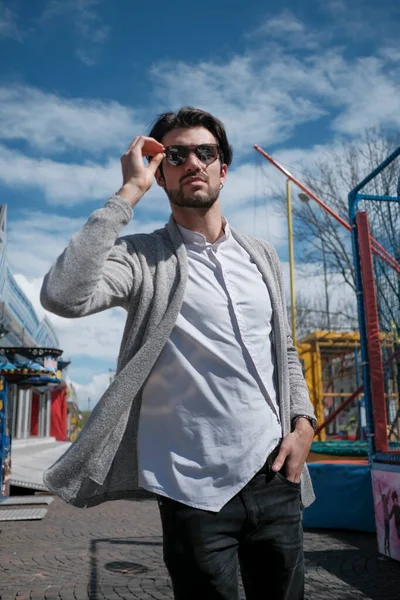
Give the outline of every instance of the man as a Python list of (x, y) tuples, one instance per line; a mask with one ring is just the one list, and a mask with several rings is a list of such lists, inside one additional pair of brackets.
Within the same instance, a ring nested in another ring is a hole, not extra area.
[[(303, 598), (304, 580), (301, 505), (308, 506), (314, 497), (305, 461), (314, 434), (315, 418), (298, 358), (289, 333), (279, 262), (273, 248), (263, 241), (234, 231), (222, 216), (219, 197), (233, 155), (222, 122), (200, 109), (184, 108), (177, 113), (162, 114), (147, 137), (136, 137), (122, 158), (123, 186), (102, 209), (95, 211), (81, 231), (77, 233), (45, 279), (42, 290), (43, 307), (65, 317), (78, 317), (119, 305), (128, 312), (119, 356), (117, 376), (94, 410), (78, 440), (44, 477), (48, 487), (76, 506), (91, 506), (110, 499), (129, 497), (138, 486), (156, 493), (163, 527), (164, 557), (172, 582), (176, 600), (238, 600), (238, 561), (247, 599), (296, 600)], [(153, 184), (154, 177), (169, 197), (172, 215), (167, 226), (153, 233), (116, 238), (131, 218), (133, 209)], [(146, 167), (143, 156), (150, 158)]]

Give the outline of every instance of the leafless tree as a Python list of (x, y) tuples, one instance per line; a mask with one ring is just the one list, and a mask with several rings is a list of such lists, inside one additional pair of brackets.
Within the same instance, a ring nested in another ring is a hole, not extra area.
[[(369, 129), (359, 140), (343, 142), (341, 146), (322, 155), (319, 161), (303, 173), (303, 181), (317, 196), (345, 220), (349, 220), (347, 194), (400, 145), (400, 135), (393, 136), (381, 129)], [(309, 270), (309, 264), (323, 265), (325, 274), (339, 274), (342, 280), (355, 292), (355, 278), (350, 233), (312, 200), (306, 201), (302, 194), (303, 202), (294, 196), (292, 204), (294, 233), (296, 245), (302, 250), (303, 260)], [(400, 261), (400, 204), (385, 202), (372, 202), (363, 201), (359, 208), (368, 212), (371, 231), (396, 259)], [(384, 328), (389, 329), (389, 323), (393, 321), (399, 325), (399, 300), (400, 289), (392, 270), (385, 268), (380, 264), (375, 264), (375, 278)], [(396, 196), (396, 190), (400, 174), (400, 159), (391, 164), (372, 181), (364, 191), (368, 193), (383, 196)], [(393, 304), (392, 297), (397, 298), (397, 306)], [(296, 262), (296, 267), (301, 271), (301, 263)], [(282, 199), (282, 207), (286, 203)]]
[(327, 313), (325, 302), (325, 298), (321, 295), (314, 296), (302, 294), (296, 294), (296, 327), (297, 339), (300, 340), (306, 336), (312, 331), (350, 331), (358, 329), (358, 321), (355, 303), (350, 304), (344, 299), (340, 301)]

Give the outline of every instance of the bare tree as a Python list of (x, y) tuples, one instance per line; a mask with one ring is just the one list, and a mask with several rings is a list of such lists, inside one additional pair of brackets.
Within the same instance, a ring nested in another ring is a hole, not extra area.
[(336, 303), (332, 310), (327, 313), (325, 303), (325, 298), (321, 295), (314, 296), (302, 294), (296, 294), (296, 327), (297, 339), (300, 340), (313, 331), (351, 331), (357, 329), (358, 325), (358, 321), (355, 303), (350, 304), (344, 299)]
[[(303, 178), (308, 187), (331, 208), (345, 220), (349, 220), (347, 194), (374, 169), (387, 158), (400, 143), (400, 136), (392, 136), (381, 129), (370, 129), (357, 141), (343, 142), (339, 149), (332, 150), (321, 156), (320, 160), (304, 173)], [(313, 201), (306, 201), (302, 194), (303, 202), (295, 199), (292, 204), (294, 232), (296, 243), (302, 250), (304, 263), (319, 265), (323, 262), (325, 272), (339, 274), (342, 280), (355, 292), (355, 280), (350, 233)], [(396, 259), (400, 261), (400, 204), (362, 201), (360, 209), (367, 210), (372, 232)], [(375, 271), (378, 300), (382, 314), (382, 327), (388, 330), (390, 321), (399, 324), (399, 284), (393, 276), (393, 272), (379, 264), (375, 264)], [(399, 162), (394, 162), (367, 186), (366, 193), (384, 196), (395, 196), (400, 172)], [(397, 306), (393, 306), (393, 300), (397, 295)], [(301, 264), (297, 263), (297, 268), (301, 270)]]

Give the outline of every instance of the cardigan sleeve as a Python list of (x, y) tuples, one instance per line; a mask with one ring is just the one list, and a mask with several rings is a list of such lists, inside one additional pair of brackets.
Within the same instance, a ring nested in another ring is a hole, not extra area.
[(68, 318), (82, 317), (116, 306), (127, 308), (134, 283), (141, 275), (140, 264), (130, 243), (127, 238), (117, 238), (119, 232), (132, 218), (132, 209), (128, 202), (117, 196), (112, 196), (104, 207), (92, 213), (87, 222), (72, 238), (69, 244), (45, 277), (42, 285), (40, 299), (44, 308), (60, 316)]
[(272, 263), (274, 267), (275, 275), (279, 290), (284, 320), (288, 366), (290, 391), (290, 417), (291, 423), (297, 416), (306, 416), (313, 420), (314, 424), (317, 424), (313, 406), (311, 402), (300, 359), (296, 348), (293, 343), (292, 334), (287, 315), (286, 299), (283, 281), (281, 264), (276, 251), (272, 245), (268, 244), (268, 250), (272, 258)]

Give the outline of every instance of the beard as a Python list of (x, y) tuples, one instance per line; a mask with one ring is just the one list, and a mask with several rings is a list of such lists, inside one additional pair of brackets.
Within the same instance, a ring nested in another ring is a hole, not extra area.
[(220, 190), (219, 184), (214, 187), (207, 192), (198, 191), (190, 194), (185, 194), (184, 190), (181, 186), (178, 190), (170, 190), (166, 188), (165, 189), (170, 202), (176, 206), (188, 208), (201, 208), (206, 209), (211, 208), (218, 198)]

